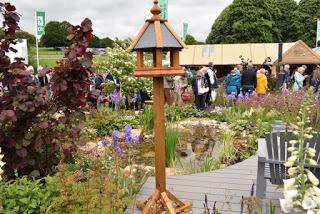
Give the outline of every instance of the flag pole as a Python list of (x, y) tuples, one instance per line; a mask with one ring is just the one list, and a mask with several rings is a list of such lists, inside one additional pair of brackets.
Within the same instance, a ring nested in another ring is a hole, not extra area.
[(35, 30), (36, 44), (36, 53), (37, 67), (37, 71), (38, 73), (39, 63), (39, 57), (38, 42), (38, 38), (37, 23), (37, 13), (35, 10)]

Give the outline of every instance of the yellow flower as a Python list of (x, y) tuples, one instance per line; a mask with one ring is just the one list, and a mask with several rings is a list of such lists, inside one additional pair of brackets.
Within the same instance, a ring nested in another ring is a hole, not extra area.
[(289, 158), (288, 159), (289, 162), (294, 162), (299, 158), (297, 157), (299, 156), (295, 155), (293, 156), (292, 156)]
[(317, 165), (317, 162), (315, 160), (311, 159), (309, 159), (310, 166), (311, 165)]
[(308, 152), (311, 153), (316, 153), (316, 150), (312, 148), (308, 148)]
[(313, 186), (313, 190), (316, 195), (319, 196), (320, 196), (320, 190), (317, 186)]
[(288, 173), (291, 177), (292, 176), (297, 173), (297, 167), (293, 167), (288, 169)]
[(291, 162), (289, 161), (285, 163), (284, 166), (288, 168), (292, 167), (294, 164), (294, 162)]
[(319, 181), (311, 171), (308, 171), (307, 175), (309, 180), (313, 185), (318, 186), (319, 185)]
[(293, 145), (297, 144), (297, 140), (290, 140), (289, 143)]
[(284, 188), (285, 190), (292, 189), (292, 186), (293, 188), (296, 181), (296, 179), (294, 178), (290, 178), (292, 179), (285, 179), (283, 180), (284, 186)]
[(296, 150), (298, 148), (293, 147), (289, 147), (288, 150), (290, 152), (292, 152)]
[(315, 214), (315, 212), (311, 210), (309, 210), (308, 209), (307, 214)]

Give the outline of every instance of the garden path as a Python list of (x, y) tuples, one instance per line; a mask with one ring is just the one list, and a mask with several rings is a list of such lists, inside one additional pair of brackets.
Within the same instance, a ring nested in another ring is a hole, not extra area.
[[(173, 176), (167, 177), (167, 188), (179, 198), (184, 201), (185, 200), (192, 201), (193, 205), (193, 213), (198, 214), (203, 214), (203, 206), (205, 194), (207, 194), (209, 207), (210, 206), (211, 211), (215, 201), (217, 202), (216, 205), (221, 214), (240, 214), (242, 196), (246, 197), (250, 196), (253, 183), (256, 183), (257, 171), (257, 162), (258, 164), (257, 156), (254, 156), (246, 160), (237, 164), (215, 171), (182, 176)], [(278, 187), (267, 182), (267, 190), (266, 199), (262, 202), (265, 204), (269, 204), (271, 200), (276, 207), (276, 213), (281, 213), (279, 205), (279, 198), (282, 197), (281, 190), (276, 188)], [(150, 177), (143, 186), (137, 196), (138, 201), (145, 200), (154, 192), (155, 184), (155, 177)], [(137, 214), (142, 212), (136, 208), (133, 210), (128, 208), (127, 213), (132, 213)]]

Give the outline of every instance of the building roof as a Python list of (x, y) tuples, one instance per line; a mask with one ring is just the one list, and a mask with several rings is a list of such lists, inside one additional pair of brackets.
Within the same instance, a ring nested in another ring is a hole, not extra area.
[[(195, 45), (189, 46), (180, 53), (180, 65), (206, 65), (210, 62), (212, 62), (216, 65), (232, 65), (241, 63), (240, 55), (245, 59), (251, 59), (253, 64), (262, 64), (268, 56), (271, 58), (271, 62), (266, 63), (271, 65), (275, 63), (278, 59), (278, 43), (253, 43), (249, 44), (227, 44), (205, 45)], [(283, 63), (296, 64), (315, 64), (320, 63), (320, 56), (318, 55), (302, 41), (298, 41), (293, 43), (283, 43)]]

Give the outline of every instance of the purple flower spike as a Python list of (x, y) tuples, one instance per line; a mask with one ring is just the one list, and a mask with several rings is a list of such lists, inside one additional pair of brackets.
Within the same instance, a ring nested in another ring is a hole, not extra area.
[(115, 89), (110, 95), (111, 102), (115, 103), (116, 105), (120, 103), (122, 99), (121, 96), (120, 92), (119, 92)]
[(102, 146), (106, 146), (111, 143), (109, 141), (105, 139), (106, 140), (102, 141)]
[(114, 131), (112, 134), (112, 138), (113, 142), (118, 142), (119, 141), (120, 133), (118, 130)]
[(131, 132), (132, 130), (132, 126), (130, 125), (126, 125), (125, 128), (125, 139), (128, 144), (130, 144), (132, 140)]
[(135, 143), (139, 143), (140, 139), (139, 140), (139, 136), (133, 136), (132, 138), (132, 142)]
[(126, 133), (131, 134), (132, 128), (132, 126), (128, 124), (128, 125), (125, 126), (125, 133), (128, 134)]

